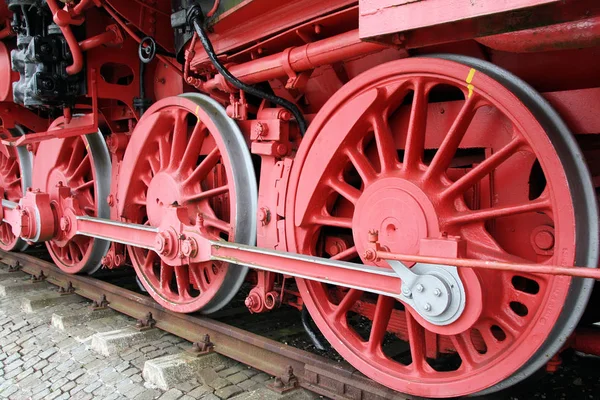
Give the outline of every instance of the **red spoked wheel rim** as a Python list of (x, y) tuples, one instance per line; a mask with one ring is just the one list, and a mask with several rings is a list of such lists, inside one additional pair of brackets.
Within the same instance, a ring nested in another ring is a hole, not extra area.
[[(0, 148), (0, 185), (4, 190), (4, 199), (17, 202), (23, 197), (23, 180), (20, 157), (16, 148), (3, 145)], [(26, 245), (24, 241), (15, 236), (10, 225), (6, 223), (1, 223), (0, 228), (0, 249), (7, 251), (22, 250)], [(24, 148), (20, 150), (26, 151)]]
[[(55, 202), (59, 200), (58, 191), (59, 186), (66, 186), (70, 188), (72, 196), (76, 196), (80, 209), (87, 216), (108, 218), (109, 210), (106, 198), (110, 184), (110, 157), (104, 139), (100, 133), (62, 139), (54, 139), (46, 141), (40, 143), (34, 162), (33, 177), (33, 186), (49, 194), (51, 201)], [(97, 271), (101, 266), (101, 260), (108, 250), (109, 242), (102, 240), (84, 236), (76, 236), (67, 241), (61, 241), (53, 240), (46, 243), (49, 253), (53, 260), (60, 269), (70, 274), (86, 273), (91, 274)], [(61, 117), (52, 124), (51, 129), (57, 129), (64, 123)]]
[[(572, 183), (543, 127), (526, 106), (509, 89), (479, 71), (455, 62), (436, 59), (408, 59), (379, 66), (354, 79), (337, 93), (318, 114), (302, 144), (290, 178), (287, 233), (290, 251), (359, 262), (370, 230), (378, 229), (381, 243), (396, 252), (418, 253), (421, 239), (459, 236), (467, 243), (466, 257), (504, 261), (520, 261), (573, 265), (576, 253), (575, 240), (576, 217), (569, 187)], [(531, 360), (552, 332), (568, 299), (571, 278), (475, 271), (483, 290), (482, 313), (468, 329), (458, 334), (433, 334), (396, 300), (298, 279), (299, 291), (318, 327), (342, 356), (367, 376), (397, 391), (427, 397), (453, 397), (481, 392), (508, 378)], [(331, 253), (327, 245), (334, 240), (343, 245)], [(511, 183), (500, 188), (495, 182)]]
[[(239, 221), (233, 172), (236, 167), (228, 155), (229, 149), (222, 136), (224, 126), (216, 124), (204, 109), (210, 100), (202, 96), (189, 96), (166, 99), (156, 104), (146, 113), (137, 126), (124, 158), (123, 171), (127, 171), (121, 178), (125, 189), (119, 197), (123, 211), (119, 214), (128, 221), (158, 227), (168, 206), (175, 204), (187, 207), (190, 225), (202, 220), (209, 233), (224, 240), (233, 241), (238, 231), (235, 224)], [(173, 267), (168, 265), (153, 251), (128, 246), (130, 257), (141, 282), (156, 301), (166, 308), (177, 312), (214, 311), (222, 306), (235, 294), (246, 273), (244, 268), (221, 262), (205, 262)]]

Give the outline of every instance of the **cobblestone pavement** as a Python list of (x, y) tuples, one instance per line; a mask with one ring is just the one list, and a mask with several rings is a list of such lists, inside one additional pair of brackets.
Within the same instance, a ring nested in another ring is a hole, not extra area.
[[(20, 272), (8, 274), (5, 266), (0, 266), (0, 297), (0, 321), (0, 398), (17, 399), (162, 399), (168, 400), (183, 399), (308, 399), (316, 397), (300, 389), (284, 396), (277, 395), (264, 387), (272, 377), (216, 354), (211, 355), (210, 365), (204, 368), (198, 365), (191, 375), (182, 375), (181, 369), (171, 369), (171, 378), (161, 365), (173, 365), (173, 360), (179, 360), (177, 365), (186, 363), (185, 352), (191, 343), (161, 331), (140, 339), (130, 340), (118, 351), (107, 349), (108, 356), (93, 350), (97, 342), (131, 330), (134, 322), (131, 318), (106, 310), (102, 318), (80, 317), (90, 314), (88, 301), (76, 295), (68, 295), (69, 300), (59, 299), (55, 287), (45, 283), (31, 283), (26, 275)], [(144, 377), (156, 376), (149, 367), (158, 365), (159, 384), (154, 377), (145, 382)], [(187, 376), (183, 382), (176, 381), (178, 376)], [(147, 372), (143, 373), (145, 363), (150, 360)]]

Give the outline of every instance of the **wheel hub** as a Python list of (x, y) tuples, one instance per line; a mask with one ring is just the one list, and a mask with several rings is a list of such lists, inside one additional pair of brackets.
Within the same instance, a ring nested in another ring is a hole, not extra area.
[(418, 254), (421, 240), (439, 233), (436, 212), (431, 202), (427, 196), (419, 187), (404, 179), (395, 177), (390, 177), (378, 180), (366, 188), (357, 203), (352, 222), (354, 240), (361, 258), (367, 248), (369, 241), (369, 231), (375, 230), (379, 231), (379, 243), (390, 251), (405, 254)]
[(180, 185), (171, 175), (166, 172), (160, 172), (151, 181), (148, 189), (146, 206), (149, 220), (151, 225), (156, 226), (160, 225), (165, 208), (166, 207), (176, 202), (180, 202)]

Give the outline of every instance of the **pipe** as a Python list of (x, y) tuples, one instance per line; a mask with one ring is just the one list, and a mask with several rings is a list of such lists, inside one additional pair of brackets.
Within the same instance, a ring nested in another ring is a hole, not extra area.
[(112, 43), (117, 39), (117, 33), (113, 30), (108, 30), (103, 33), (87, 39), (79, 43), (79, 46), (83, 52), (87, 51), (105, 44)]
[[(293, 72), (298, 73), (311, 70), (317, 67), (380, 51), (388, 47), (381, 44), (360, 41), (359, 30), (353, 30), (342, 34), (301, 46), (288, 49), (281, 53), (261, 58), (241, 64), (232, 66), (228, 69), (234, 76), (246, 84), (253, 84), (287, 76), (286, 68), (289, 67)], [(217, 75), (205, 83), (203, 89), (209, 91), (217, 89), (228, 92), (232, 89), (221, 76)]]
[(60, 28), (66, 40), (73, 59), (73, 64), (69, 66), (65, 69), (69, 75), (77, 75), (83, 68), (83, 55), (78, 43), (70, 27), (70, 24), (72, 20), (71, 15), (66, 11), (60, 8), (56, 2), (56, 0), (46, 0), (47, 3), (53, 15), (53, 20)]
[(500, 51), (518, 53), (525, 53), (549, 51), (591, 47), (600, 45), (600, 15), (586, 19), (519, 31), (484, 37), (475, 40), (485, 46)]
[(216, 12), (217, 11), (220, 4), (220, 0), (214, 0), (214, 2), (213, 6), (206, 15), (207, 18), (209, 18), (213, 16)]

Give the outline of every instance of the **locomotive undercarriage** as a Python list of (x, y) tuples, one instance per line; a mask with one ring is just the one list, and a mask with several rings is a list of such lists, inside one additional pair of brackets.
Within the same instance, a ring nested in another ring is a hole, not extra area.
[[(295, 2), (270, 7), (260, 0), (229, 9), (218, 2), (202, 2), (194, 15), (194, 2), (158, 2), (154, 5), (86, 0), (62, 3), (7, 1), (5, 48), (14, 48), (11, 64), (1, 64), (0, 70), (15, 85), (2, 101), (3, 139), (0, 168), (3, 197), (0, 242), (3, 251), (23, 250), (26, 243), (45, 243), (56, 265), (68, 273), (93, 273), (100, 268), (133, 267), (141, 283), (159, 304), (174, 311), (212, 313), (227, 304), (246, 280), (255, 284), (245, 302), (251, 312), (265, 312), (284, 303), (307, 308), (319, 329), (337, 351), (359, 371), (395, 390), (426, 397), (447, 397), (494, 392), (512, 386), (545, 366), (558, 352), (574, 343), (575, 327), (598, 322), (590, 298), (598, 271), (597, 149), (600, 120), (593, 109), (599, 98), (600, 79), (589, 66), (570, 74), (564, 57), (590, 61), (600, 52), (594, 33), (600, 10), (593, 2), (576, 1), (535, 8), (539, 15), (554, 17), (556, 41), (544, 38), (524, 51), (521, 41), (534, 26), (520, 14), (521, 5), (508, 11), (522, 23), (517, 30), (500, 10), (490, 10), (486, 34), (471, 34), (472, 26), (455, 23), (442, 44), (435, 34), (444, 24), (361, 40), (356, 18), (372, 18), (351, 2), (340, 1), (324, 6), (307, 0), (301, 16), (289, 12)], [(552, 71), (525, 68), (511, 52), (495, 52), (492, 46), (510, 46), (515, 38), (489, 35), (515, 29), (523, 60), (553, 63)], [(32, 84), (33, 70), (78, 83), (47, 94)], [(61, 56), (54, 62), (40, 58), (23, 44), (58, 39)], [(209, 27), (219, 61), (210, 62), (210, 49), (203, 46), (202, 26)], [(239, 91), (216, 63), (246, 84), (257, 84), (256, 89)], [(265, 23), (247, 35), (236, 27), (243, 10), (246, 25)], [(33, 33), (27, 27), (33, 9), (45, 29)], [(576, 28), (585, 33), (563, 42)], [(557, 83), (546, 77), (565, 72)], [(208, 25), (195, 19), (199, 14), (208, 17)], [(526, 78), (535, 89), (506, 69)], [(304, 119), (310, 121), (308, 132), (301, 126)]]

